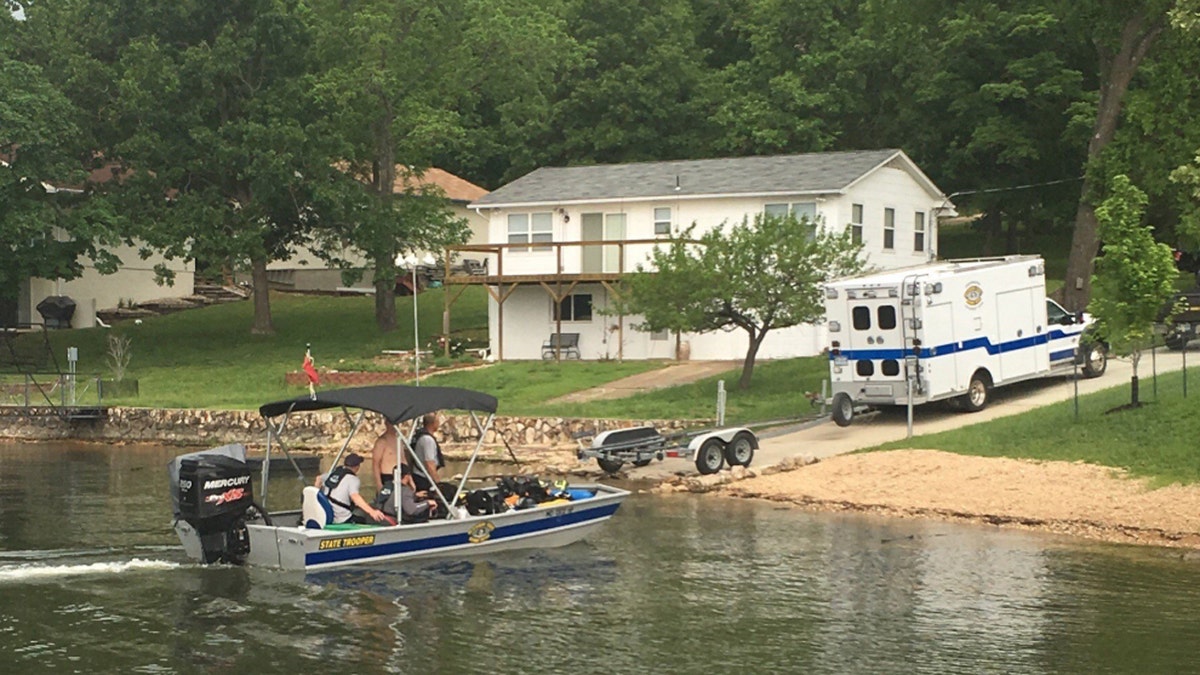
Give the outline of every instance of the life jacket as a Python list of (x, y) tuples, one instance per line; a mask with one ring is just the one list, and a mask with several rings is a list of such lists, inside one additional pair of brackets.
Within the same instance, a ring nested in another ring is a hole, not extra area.
[(397, 515), (396, 500), (394, 497), (395, 491), (395, 485), (394, 481), (388, 481), (383, 484), (381, 489), (375, 497), (374, 506), (387, 515), (395, 517)]
[(350, 471), (344, 466), (339, 466), (332, 470), (324, 482), (322, 490), (326, 497), (331, 503), (353, 512), (354, 506), (347, 504), (336, 499), (331, 496), (332, 491), (339, 485), (342, 480)]
[(440, 469), (445, 466), (444, 457), (440, 445), (429, 431), (422, 427), (417, 429), (414, 434), (412, 440), (414, 451), (419, 440), (423, 436), (428, 436), (435, 443), (437, 468)]

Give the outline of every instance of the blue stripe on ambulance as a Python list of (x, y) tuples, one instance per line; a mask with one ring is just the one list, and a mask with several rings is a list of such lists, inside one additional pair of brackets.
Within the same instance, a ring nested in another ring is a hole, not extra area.
[[(985, 349), (989, 355), (1006, 353), (1079, 336), (1082, 331), (1070, 333), (1059, 330), (1055, 330), (1048, 333), (995, 344), (985, 337), (976, 338), (959, 343), (949, 343), (922, 350), (922, 358), (930, 358), (979, 349)], [(902, 359), (913, 353), (911, 349), (863, 349), (859, 350), (843, 350), (836, 356), (831, 352), (829, 358), (833, 361), (838, 355), (849, 360), (886, 359)], [(1066, 358), (1072, 358), (1074, 354), (1074, 349), (1052, 351), (1050, 357), (1051, 362)]]

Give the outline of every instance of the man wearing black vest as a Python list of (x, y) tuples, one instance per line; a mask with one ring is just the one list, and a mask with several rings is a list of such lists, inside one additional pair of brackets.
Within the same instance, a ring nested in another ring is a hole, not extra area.
[(326, 496), (332, 506), (334, 523), (356, 522), (361, 523), (367, 522), (363, 516), (355, 513), (355, 506), (377, 523), (384, 520), (384, 514), (369, 504), (360, 494), (361, 482), (357, 475), (359, 469), (363, 461), (363, 457), (356, 453), (351, 453), (346, 456), (342, 466), (334, 468), (325, 476), (318, 476), (316, 483), (321, 492)]
[(427, 491), (431, 489), (430, 478), (434, 483), (439, 480), (438, 470), (445, 466), (444, 458), (439, 444), (433, 434), (437, 431), (440, 425), (440, 417), (438, 412), (431, 412), (423, 416), (421, 428), (417, 429), (413, 437), (413, 448), (422, 465), (428, 473), (428, 479), (420, 470), (414, 470), (413, 475), (416, 491)]

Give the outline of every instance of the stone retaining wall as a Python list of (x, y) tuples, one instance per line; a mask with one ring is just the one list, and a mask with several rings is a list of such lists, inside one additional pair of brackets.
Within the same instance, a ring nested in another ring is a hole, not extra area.
[[(264, 446), (266, 426), (258, 411), (229, 411), (116, 407), (109, 409), (107, 419), (99, 421), (66, 421), (52, 414), (33, 416), (21, 407), (0, 411), (0, 438), (19, 440), (42, 440), (65, 439), (105, 442), (150, 443), (191, 446), (212, 446), (238, 441), (252, 447)], [(495, 457), (508, 456), (501, 435), (515, 448), (558, 448), (573, 451), (577, 446), (571, 435), (580, 431), (614, 429), (645, 424), (654, 426), (664, 433), (710, 424), (712, 420), (627, 420), (515, 417), (497, 417), (484, 439)], [(313, 450), (337, 449), (352, 425), (339, 409), (294, 415), (289, 419), (285, 440), (290, 448)], [(470, 452), (479, 436), (469, 415), (448, 415), (439, 434), (448, 455), (460, 457)], [(369, 450), (380, 428), (378, 416), (369, 415), (350, 446), (357, 450)]]

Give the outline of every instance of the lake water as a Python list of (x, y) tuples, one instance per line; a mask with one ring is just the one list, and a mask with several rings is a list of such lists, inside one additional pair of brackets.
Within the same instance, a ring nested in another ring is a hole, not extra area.
[(452, 562), (418, 563), (308, 575), (236, 568), (202, 568), (184, 559), (170, 526), (164, 466), (174, 450), (145, 447), (0, 444), (0, 673), (56, 672), (525, 673), (1160, 673), (1200, 671), (1200, 559), (1178, 551), (1096, 544), (1038, 534), (952, 524), (798, 512), (769, 504), (704, 496), (634, 496), (596, 536), (567, 548)]

